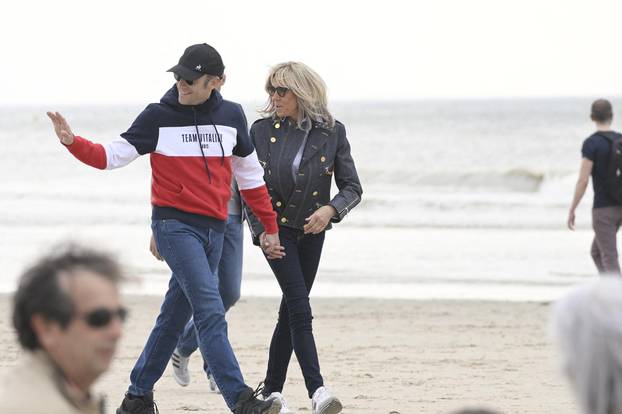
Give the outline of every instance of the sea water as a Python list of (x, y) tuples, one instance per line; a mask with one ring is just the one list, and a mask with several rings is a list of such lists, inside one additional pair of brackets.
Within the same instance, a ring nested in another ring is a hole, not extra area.
[[(362, 203), (328, 233), (313, 295), (339, 297), (452, 298), (516, 300), (551, 300), (574, 284), (597, 276), (589, 252), (592, 237), (590, 219), (592, 196), (590, 187), (577, 213), (577, 231), (571, 232), (564, 226), (580, 163), (580, 143), (595, 129), (589, 120), (590, 99), (479, 100), (379, 102), (336, 102), (330, 108), (345, 126), (364, 191)], [(116, 106), (24, 107), (0, 107), (0, 291), (13, 291), (19, 272), (36, 257), (60, 242), (72, 240), (108, 249), (124, 262), (132, 279), (124, 288), (129, 292), (161, 295), (166, 289), (170, 275), (166, 265), (153, 259), (148, 250), (150, 231), (150, 167), (147, 155), (118, 170), (100, 171), (79, 163), (59, 144), (45, 110), (61, 110), (75, 133), (104, 144), (126, 130), (143, 106), (121, 105)], [(258, 248), (253, 246), (246, 230), (244, 258), (243, 295), (277, 296), (281, 292)], [(257, 118), (257, 102), (243, 105), (250, 122)]]

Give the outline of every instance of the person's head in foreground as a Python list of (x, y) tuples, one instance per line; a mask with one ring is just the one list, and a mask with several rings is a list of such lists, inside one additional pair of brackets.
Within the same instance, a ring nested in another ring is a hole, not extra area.
[(305, 64), (298, 62), (286, 62), (275, 65), (270, 71), (265, 85), (265, 89), (269, 96), (267, 104), (262, 113), (275, 118), (289, 118), (295, 122), (301, 127), (306, 120), (324, 123), (330, 127), (334, 126), (334, 120), (327, 107), (326, 85), (320, 76)]
[(122, 324), (127, 311), (122, 307), (118, 290), (118, 284), (121, 278), (121, 271), (117, 262), (106, 254), (74, 246), (68, 246), (37, 261), (22, 274), (15, 296), (12, 319), (21, 347), (33, 353), (47, 355), (67, 383), (86, 394), (95, 380), (109, 367), (122, 332)]
[(597, 124), (603, 126), (607, 126), (611, 125), (613, 117), (613, 112), (611, 103), (605, 99), (598, 99), (592, 103), (591, 110), (591, 120)]
[(571, 385), (584, 414), (622, 414), (622, 280), (615, 277), (603, 277), (598, 280), (575, 288), (556, 303), (553, 309), (552, 322), (552, 330), (561, 354), (563, 370)]
[(198, 105), (203, 103), (208, 100), (214, 89), (219, 90), (225, 80), (224, 69), (224, 65), (221, 57), (217, 50), (206, 43), (192, 45), (186, 48), (177, 65), (173, 66), (168, 72), (172, 72), (176, 81), (179, 103), (183, 105)]

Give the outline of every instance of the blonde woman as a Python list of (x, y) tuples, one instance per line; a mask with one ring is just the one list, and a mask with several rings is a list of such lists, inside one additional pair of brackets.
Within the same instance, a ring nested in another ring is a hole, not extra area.
[[(312, 414), (332, 414), (341, 412), (343, 404), (324, 387), (312, 327), (312, 314), (309, 297), (319, 264), (326, 230), (343, 219), (348, 212), (360, 202), (362, 191), (343, 124), (336, 121), (327, 109), (326, 87), (319, 75), (302, 63), (288, 62), (277, 65), (271, 69), (265, 87), (269, 99), (262, 113), (268, 117), (256, 121), (251, 129), (251, 137), (264, 170), (264, 176), (278, 219), (281, 248), (272, 247), (264, 238), (265, 232), (260, 222), (246, 209), (254, 242), (262, 246), (283, 293), (277, 322), (270, 345), (269, 358), (263, 394), (266, 399), (280, 399), (283, 408), (280, 413), (291, 413), (285, 403), (282, 392), (292, 351), (296, 354), (312, 404)], [(339, 190), (333, 198), (329, 197), (333, 176)]]

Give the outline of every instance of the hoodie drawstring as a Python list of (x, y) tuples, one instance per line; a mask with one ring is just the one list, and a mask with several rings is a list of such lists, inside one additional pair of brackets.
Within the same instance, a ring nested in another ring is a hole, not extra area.
[(211, 118), (211, 113), (208, 113), (208, 116), (212, 125), (216, 132), (218, 142), (219, 142), (221, 150), (221, 166), (224, 165), (224, 159), (225, 157), (224, 152), (224, 148), (222, 144), (222, 140), (220, 135), (217, 129), (212, 117)]
[[(193, 105), (193, 111), (195, 128), (197, 133), (197, 138), (202, 155), (205, 167), (208, 177), (209, 182), (211, 185), (211, 174), (208, 165), (206, 157), (203, 149), (199, 131), (197, 117), (196, 109)], [(222, 148), (222, 143), (221, 146)]]

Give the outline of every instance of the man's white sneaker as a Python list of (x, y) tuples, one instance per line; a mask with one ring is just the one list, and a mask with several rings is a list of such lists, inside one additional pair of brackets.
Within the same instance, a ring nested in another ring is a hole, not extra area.
[(188, 369), (189, 357), (185, 357), (180, 355), (176, 348), (171, 357), (171, 361), (173, 368), (173, 376), (177, 383), (182, 386), (187, 386), (190, 382), (190, 377)]
[(207, 376), (209, 383), (210, 391), (216, 393), (220, 394), (221, 393), (215, 380), (211, 373), (211, 372), (208, 371)]
[(312, 397), (312, 414), (336, 414), (341, 412), (342, 408), (342, 404), (336, 397), (332, 396), (326, 388), (322, 386), (317, 389), (314, 393)]
[(265, 399), (266, 401), (271, 400), (277, 400), (281, 402), (281, 409), (278, 414), (294, 414), (294, 412), (289, 409), (286, 404), (285, 398), (284, 397), (281, 393), (277, 392), (273, 392)]

